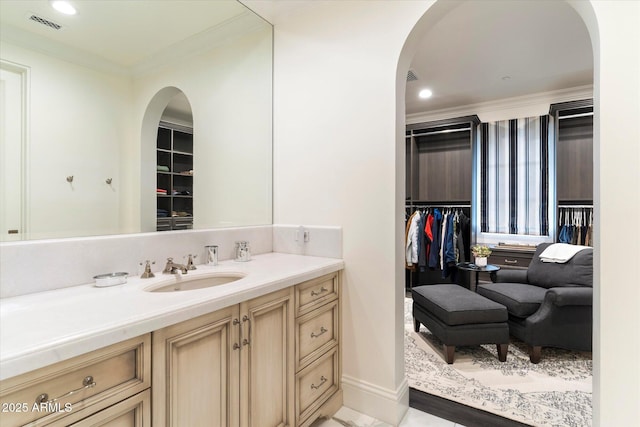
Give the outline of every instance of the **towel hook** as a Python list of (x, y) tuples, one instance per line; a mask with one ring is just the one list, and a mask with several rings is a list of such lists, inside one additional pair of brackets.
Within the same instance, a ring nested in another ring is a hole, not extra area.
[(68, 176), (67, 175), (66, 180), (67, 182), (72, 183), (74, 179), (74, 176), (72, 175)]
[(105, 180), (106, 184), (111, 185), (112, 181), (112, 178), (108, 178)]

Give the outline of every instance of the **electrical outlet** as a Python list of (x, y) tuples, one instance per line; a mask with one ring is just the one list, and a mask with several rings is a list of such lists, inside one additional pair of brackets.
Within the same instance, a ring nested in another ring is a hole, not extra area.
[(299, 226), (295, 233), (295, 241), (301, 246), (303, 245), (310, 240), (310, 232), (303, 227), (305, 226)]

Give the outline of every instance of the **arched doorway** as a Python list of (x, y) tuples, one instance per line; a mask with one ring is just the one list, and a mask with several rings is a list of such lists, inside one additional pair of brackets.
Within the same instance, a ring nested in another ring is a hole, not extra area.
[[(405, 98), (406, 78), (410, 63), (421, 39), (426, 32), (432, 30), (442, 18), (448, 14), (453, 12), (460, 3), (453, 5), (442, 2), (436, 2), (424, 15), (418, 22), (407, 39), (399, 61), (397, 77), (398, 109), (404, 113), (406, 101)], [(597, 30), (592, 26), (590, 28), (587, 21), (594, 15), (592, 10), (581, 11), (577, 11), (576, 18), (581, 20), (587, 24), (587, 28), (593, 33)], [(398, 144), (404, 145), (404, 126), (397, 131), (402, 133), (402, 140), (398, 139)], [(404, 183), (397, 183), (397, 188), (404, 187)], [(398, 118), (406, 115), (398, 113)], [(597, 212), (597, 199), (594, 200)], [(595, 144), (597, 144), (597, 136), (595, 136), (596, 140)], [(598, 285), (596, 280), (595, 286)], [(599, 120), (596, 116), (595, 120)], [(593, 48), (594, 52), (597, 49)]]

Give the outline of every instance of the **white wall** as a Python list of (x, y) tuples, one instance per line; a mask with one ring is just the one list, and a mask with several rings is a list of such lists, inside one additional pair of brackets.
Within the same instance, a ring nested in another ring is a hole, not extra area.
[[(401, 204), (404, 198), (404, 106), (404, 78), (411, 58), (401, 57), (401, 49), (416, 22), (433, 2), (429, 1), (394, 2), (314, 1), (313, 5), (275, 23), (275, 125), (274, 221), (281, 223), (341, 224), (343, 228), (345, 270), (344, 341), (343, 367), (346, 405), (393, 423), (398, 421), (406, 404), (402, 354), (402, 303), (403, 272), (401, 252), (402, 230)], [(594, 425), (635, 425), (640, 419), (638, 411), (640, 373), (636, 360), (640, 344), (639, 285), (622, 264), (638, 257), (640, 237), (637, 227), (626, 228), (627, 240), (620, 235), (620, 213), (640, 210), (639, 175), (640, 152), (637, 119), (640, 115), (638, 101), (640, 2), (575, 2), (595, 41), (596, 159), (596, 263), (595, 342)], [(434, 7), (435, 15), (443, 11)]]
[(294, 224), (304, 222), (322, 225), (341, 225), (343, 229), (343, 251), (345, 260), (343, 322), (343, 383), (345, 390), (345, 404), (388, 422), (396, 422), (408, 405), (407, 387), (404, 378), (403, 356), (401, 271), (396, 246), (397, 231), (403, 220), (397, 205), (396, 175), (405, 165), (396, 161), (396, 70), (400, 51), (411, 28), (430, 2), (404, 2), (316, 1), (313, 6), (284, 21), (275, 23), (274, 138), (274, 218), (276, 223)]
[[(640, 132), (638, 124), (640, 113), (640, 1), (591, 1), (597, 24), (587, 22), (593, 40), (596, 66), (595, 83), (596, 116), (594, 138), (595, 183), (594, 188), (596, 209), (595, 268), (596, 288), (594, 354), (594, 426), (640, 425), (640, 367), (636, 360), (640, 349), (640, 282), (626, 265), (636, 265), (640, 257), (640, 228), (632, 227), (621, 233), (622, 218), (620, 214), (624, 212), (637, 213), (640, 208)], [(594, 14), (579, 0), (574, 5), (587, 20)]]
[[(28, 107), (29, 139), (27, 181), (28, 188), (27, 199), (28, 212), (27, 223), (27, 238), (34, 239), (105, 234), (121, 232), (119, 213), (122, 184), (120, 162), (121, 147), (131, 144), (131, 87), (129, 78), (106, 74), (2, 41), (1, 47), (2, 59), (28, 67), (30, 81)], [(73, 183), (67, 183), (66, 176), (74, 175)], [(107, 178), (113, 178), (111, 187), (104, 182)]]

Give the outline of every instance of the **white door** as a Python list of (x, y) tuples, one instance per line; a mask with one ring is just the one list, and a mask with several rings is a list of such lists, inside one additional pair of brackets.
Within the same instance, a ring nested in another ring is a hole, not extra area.
[(6, 64), (2, 63), (0, 69), (0, 221), (0, 241), (8, 241), (21, 240), (25, 232), (24, 228), (25, 198), (24, 188), (25, 184), (23, 179), (25, 135), (24, 116), (24, 93), (23, 89), (25, 76), (24, 71)]

